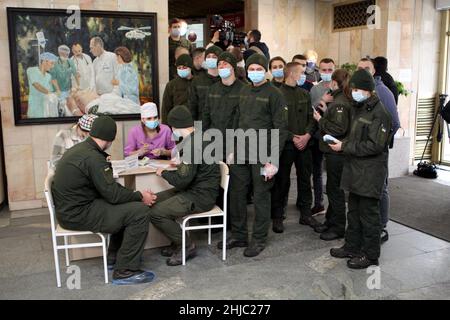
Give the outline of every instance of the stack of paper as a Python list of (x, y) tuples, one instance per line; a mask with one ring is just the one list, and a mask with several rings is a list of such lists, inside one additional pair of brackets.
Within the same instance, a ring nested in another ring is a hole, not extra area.
[(125, 171), (136, 168), (139, 166), (138, 156), (137, 154), (124, 158), (126, 159), (122, 160), (111, 161), (112, 166), (113, 170), (113, 174), (115, 177), (119, 174)]
[(161, 168), (166, 169), (170, 167), (171, 166), (166, 163), (162, 163), (156, 160), (149, 160), (148, 164), (146, 165), (148, 166), (156, 169)]

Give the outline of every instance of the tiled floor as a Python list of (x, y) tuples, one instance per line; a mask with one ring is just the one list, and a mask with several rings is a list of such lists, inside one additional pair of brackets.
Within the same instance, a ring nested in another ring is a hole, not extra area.
[[(56, 288), (48, 215), (45, 209), (15, 213), (11, 220), (8, 211), (0, 212), (0, 299), (450, 299), (450, 243), (419, 232), (393, 222), (389, 223), (390, 240), (383, 245), (380, 263), (380, 289), (370, 289), (366, 286), (370, 275), (365, 271), (348, 270), (345, 260), (338, 260), (329, 256), (329, 248), (341, 245), (343, 241), (323, 242), (311, 228), (297, 224), (298, 214), (294, 205), (289, 205), (285, 234), (275, 234), (271, 232), (267, 248), (257, 258), (246, 258), (242, 255), (243, 249), (229, 250), (226, 262), (220, 261), (220, 251), (214, 246), (208, 247), (206, 243), (206, 233), (197, 232), (198, 256), (183, 267), (169, 267), (165, 265), (165, 259), (159, 255), (159, 250), (147, 250), (144, 254), (144, 266), (156, 273), (157, 277), (153, 283), (139, 286), (115, 286), (103, 283), (102, 264), (100, 258), (75, 262), (81, 269), (81, 290), (69, 290), (66, 285), (68, 275), (62, 266), (63, 288)], [(216, 234), (214, 244), (218, 241), (220, 234)]]

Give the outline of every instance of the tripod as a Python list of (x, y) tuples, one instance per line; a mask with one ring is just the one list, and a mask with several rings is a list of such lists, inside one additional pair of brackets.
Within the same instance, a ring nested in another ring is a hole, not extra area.
[(426, 144), (423, 151), (421, 159), (417, 167), (417, 170), (414, 171), (414, 175), (426, 178), (437, 178), (436, 165), (433, 163), (422, 162), (430, 140), (432, 136), (438, 117), (441, 115), (441, 111), (443, 108), (446, 99), (448, 95), (444, 94), (439, 94), (439, 108), (436, 113), (434, 117), (430, 131), (427, 138)]

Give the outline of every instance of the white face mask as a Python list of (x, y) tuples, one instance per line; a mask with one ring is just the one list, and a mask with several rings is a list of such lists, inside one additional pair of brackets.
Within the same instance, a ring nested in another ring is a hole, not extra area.
[(177, 129), (179, 130), (173, 130), (173, 132), (172, 136), (173, 140), (177, 142), (180, 141), (180, 140), (183, 136), (181, 130)]
[(245, 63), (243, 59), (242, 61), (238, 62), (237, 65), (239, 67), (241, 67), (245, 69)]

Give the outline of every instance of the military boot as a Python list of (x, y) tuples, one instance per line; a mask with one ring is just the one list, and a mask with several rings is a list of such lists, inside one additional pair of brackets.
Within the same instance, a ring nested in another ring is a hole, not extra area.
[(310, 216), (301, 216), (299, 220), (299, 224), (303, 225), (307, 225), (314, 229), (315, 228), (319, 226), (320, 224), (314, 217)]
[[(182, 252), (181, 247), (180, 245), (174, 253), (173, 253), (171, 257), (167, 259), (166, 264), (169, 266), (177, 266), (182, 264)], [(185, 255), (186, 253), (186, 261), (190, 259), (195, 257), (197, 254), (196, 247), (194, 243), (190, 243), (192, 244), (188, 246), (187, 245)]]
[(165, 247), (161, 249), (161, 255), (165, 257), (171, 257), (175, 251), (176, 251), (177, 247), (173, 242), (170, 246)]
[(347, 260), (347, 266), (352, 269), (365, 269), (369, 267), (370, 266), (374, 265), (378, 266), (380, 264), (379, 263), (378, 259), (369, 259), (366, 255), (361, 255), (363, 256), (351, 258), (348, 262)]
[[(248, 247), (248, 241), (243, 240), (239, 240), (231, 238), (228, 238), (226, 241), (226, 249), (230, 249), (238, 247)], [(222, 249), (223, 247), (223, 243), (224, 242), (220, 241), (217, 246), (218, 249)]]
[(249, 247), (245, 249), (243, 254), (244, 254), (245, 257), (253, 257), (257, 256), (265, 249), (265, 245), (260, 243), (252, 242)]
[(272, 228), (273, 232), (278, 233), (283, 233), (284, 231), (283, 219), (281, 218), (277, 218), (272, 220), (273, 222)]
[(344, 245), (345, 246), (343, 246), (339, 248), (332, 248), (330, 251), (330, 255), (336, 258), (353, 258), (361, 256), (361, 254), (357, 252), (350, 250)]

